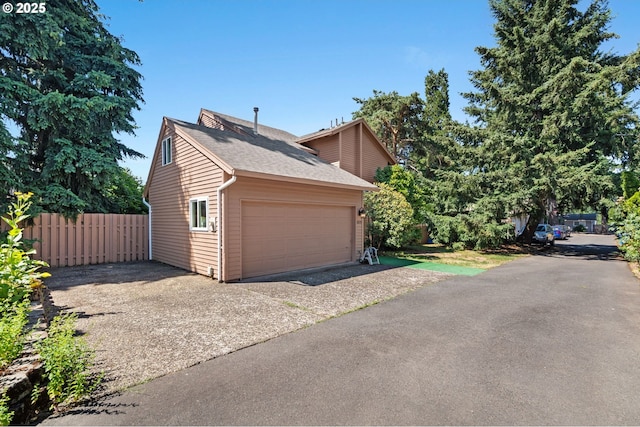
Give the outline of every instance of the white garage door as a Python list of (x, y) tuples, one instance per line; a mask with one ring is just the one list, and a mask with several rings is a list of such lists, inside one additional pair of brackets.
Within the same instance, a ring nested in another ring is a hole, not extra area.
[(352, 261), (354, 238), (354, 213), (352, 207), (258, 202), (242, 202), (242, 277), (249, 277)]

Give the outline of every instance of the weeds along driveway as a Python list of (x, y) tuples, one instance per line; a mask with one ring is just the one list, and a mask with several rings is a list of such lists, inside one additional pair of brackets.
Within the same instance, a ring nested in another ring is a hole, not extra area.
[(105, 381), (98, 395), (117, 391), (319, 322), (399, 295), (450, 277), (448, 273), (387, 266), (353, 265), (319, 271), (281, 275), (259, 282), (223, 283), (162, 264), (153, 261), (50, 269), (53, 276), (45, 280), (57, 309), (79, 313), (77, 328), (97, 354), (95, 370), (105, 372)]

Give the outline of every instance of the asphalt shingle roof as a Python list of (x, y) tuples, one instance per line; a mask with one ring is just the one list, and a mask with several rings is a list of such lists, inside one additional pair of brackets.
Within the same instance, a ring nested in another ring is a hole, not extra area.
[(244, 132), (239, 133), (228, 130), (217, 129), (173, 119), (166, 119), (234, 170), (237, 175), (241, 175), (245, 172), (263, 175), (267, 178), (312, 181), (320, 185), (338, 186), (364, 190), (373, 190), (378, 189), (374, 185), (336, 166), (331, 164), (304, 150), (304, 148), (295, 142), (296, 136), (287, 132), (259, 125), (259, 135), (253, 135), (253, 123), (214, 113), (217, 115), (241, 127)]
[[(263, 125), (259, 123), (258, 128), (259, 134), (260, 134), (272, 139), (276, 139), (288, 142), (295, 142), (299, 137), (283, 130)], [(253, 134), (253, 129), (254, 123), (252, 122), (209, 110), (202, 110), (212, 116), (218, 117), (240, 129), (246, 133)]]

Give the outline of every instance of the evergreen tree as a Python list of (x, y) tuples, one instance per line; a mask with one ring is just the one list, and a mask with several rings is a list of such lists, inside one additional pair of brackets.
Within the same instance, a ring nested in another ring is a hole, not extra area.
[(450, 111), (448, 74), (443, 69), (437, 72), (430, 70), (425, 78), (425, 91), (422, 132), (421, 136), (414, 145), (410, 158), (410, 164), (419, 170), (424, 179), (426, 195), (435, 215), (453, 216), (463, 210), (467, 203), (463, 188), (457, 180), (459, 173), (464, 170), (460, 152), (461, 148), (456, 135), (467, 128), (451, 119)]
[(507, 217), (523, 214), (530, 216), (527, 237), (531, 236), (538, 221), (551, 218), (559, 212), (590, 206), (595, 207), (610, 195), (613, 187), (610, 178), (611, 158), (622, 164), (633, 160), (638, 119), (628, 95), (639, 86), (640, 49), (627, 56), (601, 52), (601, 44), (617, 36), (607, 30), (612, 15), (605, 0), (594, 0), (583, 13), (576, 8), (577, 0), (538, 1), (532, 0), (490, 0), (490, 6), (496, 20), (495, 28), (496, 48), (477, 47), (483, 69), (471, 73), (471, 80), (477, 92), (464, 94), (469, 102), (466, 112), (476, 120), (477, 126), (464, 134), (465, 170), (460, 178), (476, 189), (475, 200), (468, 206), (472, 215), (485, 218), (487, 226), (480, 233), (500, 225)]
[(423, 115), (422, 137), (419, 144), (416, 144), (413, 154), (413, 161), (420, 169), (425, 177), (434, 176), (433, 171), (451, 164), (453, 159), (447, 157), (451, 148), (452, 139), (450, 134), (452, 121), (450, 113), (449, 90), (448, 75), (443, 69), (437, 72), (430, 70), (425, 78), (425, 93)]
[(399, 163), (404, 163), (412, 150), (412, 145), (421, 135), (423, 102), (416, 91), (408, 96), (401, 96), (397, 92), (385, 93), (374, 89), (373, 97), (366, 99), (352, 98), (361, 105), (360, 110), (353, 113), (353, 119), (365, 118), (368, 124)]
[(139, 178), (133, 175), (131, 171), (127, 168), (120, 168), (119, 173), (111, 178), (109, 187), (103, 189), (103, 193), (106, 197), (108, 212), (112, 213), (131, 214), (148, 214), (148, 208), (142, 202), (144, 186)]
[[(121, 45), (121, 41), (106, 30), (94, 0), (47, 0), (46, 13), (30, 14), (1, 14), (0, 19), (0, 149), (8, 156), (1, 166), (0, 175), (10, 177), (13, 187), (23, 191), (33, 191), (43, 209), (72, 216), (80, 212), (107, 212), (113, 204), (108, 199), (123, 170), (117, 162), (127, 156), (136, 157), (143, 156), (120, 143), (116, 138), (117, 133), (134, 133), (135, 125), (132, 115), (142, 101), (141, 76), (133, 67), (140, 64), (137, 54)], [(17, 128), (17, 137), (10, 136), (6, 125)]]

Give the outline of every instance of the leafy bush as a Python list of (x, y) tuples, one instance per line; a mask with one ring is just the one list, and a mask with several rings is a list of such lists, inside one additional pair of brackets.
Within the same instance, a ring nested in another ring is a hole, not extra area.
[(435, 242), (442, 244), (448, 247), (451, 247), (453, 243), (458, 242), (460, 233), (459, 226), (459, 221), (454, 217), (433, 214), (429, 216), (428, 224), (430, 231), (430, 235)]
[(499, 247), (515, 235), (512, 223), (497, 223), (486, 220), (480, 216), (475, 216), (464, 214), (459, 214), (454, 217), (431, 214), (428, 221), (431, 235), (434, 240), (438, 243), (443, 244), (456, 250), (467, 249), (471, 249), (480, 250)]
[(17, 200), (10, 205), (8, 215), (1, 219), (11, 227), (7, 234), (6, 239), (0, 246), (0, 301), (2, 305), (3, 315), (15, 305), (19, 305), (28, 298), (33, 288), (41, 286), (41, 279), (49, 276), (49, 273), (37, 271), (42, 267), (49, 266), (45, 262), (31, 259), (31, 255), (35, 254), (35, 249), (27, 248), (23, 239), (23, 230), (18, 224), (30, 217), (27, 212), (31, 206), (29, 199), (32, 195), (31, 193), (24, 194), (16, 193)]
[[(30, 217), (28, 211), (31, 205), (30, 199), (31, 193), (24, 194), (17, 192), (15, 201), (11, 203), (7, 215), (1, 219), (10, 226), (0, 245), (0, 369), (6, 368), (22, 353), (26, 335), (29, 331), (25, 328), (28, 323), (28, 314), (30, 303), (30, 294), (34, 288), (41, 286), (41, 278), (48, 277), (48, 273), (37, 271), (44, 266), (48, 266), (44, 262), (30, 259), (35, 252), (32, 248), (28, 248), (23, 239), (23, 230), (19, 224)], [(5, 425), (10, 423), (13, 413), (8, 411), (8, 399), (4, 396), (0, 401), (0, 424)]]
[(5, 395), (0, 396), (0, 426), (6, 426), (10, 424), (12, 420), (14, 413), (13, 411), (9, 411), (9, 397)]
[(585, 225), (581, 224), (578, 224), (574, 226), (573, 229), (574, 232), (585, 232), (586, 230), (586, 229)]
[(620, 198), (609, 211), (609, 219), (610, 217), (609, 229), (615, 232), (618, 238), (618, 244), (621, 251), (627, 260), (640, 263), (640, 191), (636, 191), (629, 199)]
[(402, 194), (394, 190), (385, 183), (377, 184), (381, 190), (377, 192), (370, 192), (365, 194), (364, 202), (368, 217), (367, 232), (371, 245), (379, 248), (383, 246), (394, 248), (400, 248), (411, 242), (416, 236), (415, 222), (413, 219), (413, 209)]
[(94, 391), (99, 384), (101, 378), (92, 378), (90, 371), (94, 354), (82, 338), (75, 336), (75, 326), (77, 319), (77, 313), (71, 313), (58, 316), (53, 319), (48, 330), (48, 336), (38, 343), (36, 347), (44, 362), (45, 377), (48, 381), (47, 386), (47, 393), (56, 408), (61, 404), (72, 403), (77, 401)]
[(40, 279), (49, 275), (46, 273), (37, 271), (40, 267), (48, 265), (42, 261), (32, 260), (30, 256), (36, 251), (27, 248), (22, 238), (23, 230), (18, 224), (30, 217), (27, 213), (31, 205), (29, 199), (32, 195), (17, 192), (16, 201), (12, 203), (6, 216), (1, 219), (11, 227), (6, 234), (5, 240), (0, 246), (0, 368), (6, 367), (22, 352), (24, 340), (26, 334), (25, 327), (28, 320), (29, 296), (33, 288), (41, 284)]
[(397, 164), (377, 170), (374, 179), (378, 183), (382, 183), (386, 184), (396, 191), (401, 193), (412, 207), (414, 220), (419, 224), (424, 223), (426, 215), (434, 208), (426, 203), (425, 186), (421, 174), (417, 174)]
[(0, 369), (3, 369), (10, 365), (22, 352), (25, 339), (25, 327), (28, 322), (28, 311), (26, 305), (22, 304), (8, 312), (4, 312), (0, 320)]
[(621, 171), (621, 185), (623, 192), (623, 198), (627, 199), (631, 198), (638, 190), (640, 186), (640, 180), (636, 174), (632, 171)]
[(627, 216), (624, 222), (616, 227), (616, 234), (618, 235), (620, 248), (627, 260), (634, 262), (640, 262), (640, 214), (633, 212)]
[[(35, 250), (28, 248), (22, 237), (22, 228), (18, 225), (29, 217), (27, 212), (31, 206), (30, 198), (31, 194), (16, 193), (16, 201), (11, 204), (7, 216), (2, 218), (11, 228), (7, 233), (5, 240), (0, 247), (0, 369), (9, 365), (22, 351), (25, 337), (30, 303), (29, 297), (33, 289), (42, 286), (42, 278), (48, 277), (49, 273), (37, 271), (42, 267), (48, 266), (44, 261), (31, 260), (31, 255), (35, 254)], [(91, 363), (92, 353), (82, 339), (74, 337), (77, 315), (57, 316), (49, 325), (48, 336), (35, 345), (44, 363), (45, 377), (48, 381), (47, 393), (55, 406), (68, 401), (75, 401), (90, 393), (99, 381), (91, 381), (88, 374)], [(13, 414), (8, 411), (7, 399), (0, 399), (0, 424), (10, 424)]]
[[(30, 258), (36, 252), (23, 241), (23, 229), (18, 225), (29, 217), (27, 212), (31, 206), (31, 193), (25, 194), (17, 192), (16, 201), (11, 204), (7, 216), (2, 218), (11, 228), (7, 233), (5, 240), (0, 247), (0, 368), (6, 367), (22, 352), (28, 318), (30, 302), (29, 297), (33, 289), (43, 286), (41, 278), (50, 277), (49, 273), (37, 271), (48, 264)], [(84, 341), (74, 336), (77, 314), (54, 317), (49, 327), (48, 336), (35, 345), (43, 360), (47, 385), (47, 393), (54, 406), (64, 403), (76, 401), (92, 392), (99, 383), (100, 378), (91, 378), (89, 372), (93, 354)], [(7, 399), (0, 400), (0, 424), (10, 424), (13, 414), (8, 411)]]

